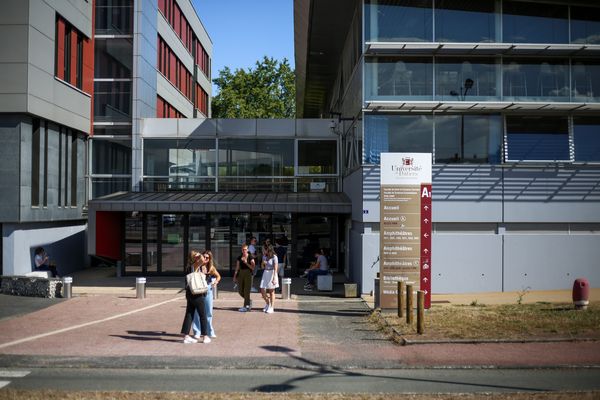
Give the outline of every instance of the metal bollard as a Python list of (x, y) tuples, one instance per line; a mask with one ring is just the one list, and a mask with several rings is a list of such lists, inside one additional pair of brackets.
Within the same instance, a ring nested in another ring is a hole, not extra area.
[(71, 298), (72, 296), (72, 277), (64, 277), (63, 280), (63, 297), (66, 298)]
[(377, 273), (377, 277), (374, 280), (374, 288), (373, 292), (374, 296), (374, 309), (376, 309), (380, 308), (380, 282), (379, 273)]
[(139, 299), (144, 299), (146, 294), (146, 288), (145, 283), (146, 285), (146, 278), (144, 277), (139, 277), (137, 278), (136, 279), (136, 298)]
[(282, 281), (282, 299), (287, 300), (291, 299), (291, 278), (283, 278)]

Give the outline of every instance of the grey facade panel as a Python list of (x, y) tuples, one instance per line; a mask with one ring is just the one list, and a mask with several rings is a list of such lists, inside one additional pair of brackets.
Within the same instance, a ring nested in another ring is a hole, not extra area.
[(271, 120), (261, 119), (257, 119), (257, 130), (260, 134), (260, 136), (273, 136), (277, 137), (278, 136), (293, 137), (295, 134), (295, 120), (291, 119), (275, 119)]
[[(0, 143), (3, 143), (0, 147), (0, 181), (0, 222), (11, 222), (18, 221), (19, 217), (19, 189), (20, 163), (19, 156), (21, 119), (17, 117), (5, 116), (0, 115)], [(14, 172), (19, 170), (19, 174)]]
[(0, 63), (27, 63), (28, 60), (29, 28), (27, 24), (21, 25), (0, 25), (0, 46)]
[(478, 291), (502, 291), (502, 237), (497, 235), (445, 234), (443, 235), (434, 235), (432, 239), (432, 264), (431, 275), (432, 293), (460, 293)]
[(217, 135), (221, 137), (227, 137), (228, 135), (237, 136), (257, 136), (257, 123), (255, 119), (217, 119)]
[(589, 281), (591, 287), (598, 287), (600, 283), (600, 266), (598, 262), (600, 258), (600, 234), (590, 235), (505, 235), (505, 266), (504, 270), (505, 290), (510, 291), (520, 291), (528, 288), (532, 290), (563, 289), (571, 289), (576, 278), (586, 277)]

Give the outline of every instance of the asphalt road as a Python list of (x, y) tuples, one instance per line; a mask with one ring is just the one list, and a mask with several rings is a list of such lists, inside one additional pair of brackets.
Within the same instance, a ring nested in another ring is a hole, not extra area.
[(96, 369), (80, 368), (76, 369), (43, 368), (30, 370), (18, 369), (0, 370), (0, 380), (8, 387), (16, 389), (48, 389), (76, 391), (172, 391), (199, 392), (301, 392), (324, 393), (336, 392), (353, 393), (456, 393), (513, 392), (580, 391), (600, 390), (600, 368), (542, 369), (368, 369), (274, 369)]

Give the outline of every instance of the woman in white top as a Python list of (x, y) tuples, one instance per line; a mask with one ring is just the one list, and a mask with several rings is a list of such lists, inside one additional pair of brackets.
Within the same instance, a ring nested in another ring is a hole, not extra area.
[(279, 287), (278, 278), (278, 261), (272, 245), (267, 245), (266, 251), (264, 259), (261, 265), (264, 269), (260, 285), (261, 294), (266, 303), (263, 311), (270, 314), (274, 312), (275, 289)]

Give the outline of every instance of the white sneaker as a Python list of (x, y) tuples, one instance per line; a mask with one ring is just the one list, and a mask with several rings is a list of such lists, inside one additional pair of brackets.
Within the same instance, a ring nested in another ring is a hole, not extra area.
[(214, 334), (209, 335), (210, 338), (217, 338), (217, 335), (213, 333)]
[(207, 344), (211, 342), (212, 340), (211, 341), (210, 337), (206, 336), (204, 336), (203, 341), (204, 344)]
[(247, 307), (242, 307), (237, 311), (241, 312), (245, 312), (249, 311)]
[(192, 344), (199, 343), (197, 342), (199, 341), (194, 338), (187, 335), (186, 335), (183, 340), (183, 343), (188, 344)]
[(196, 334), (192, 337), (194, 337), (194, 339), (199, 340), (201, 339), (201, 335), (199, 334), (200, 333)]
[(274, 309), (273, 307), (269, 307), (265, 312), (268, 314), (270, 314), (274, 313)]
[(267, 312), (267, 311), (269, 308), (269, 304), (267, 303), (263, 308), (263, 312)]

